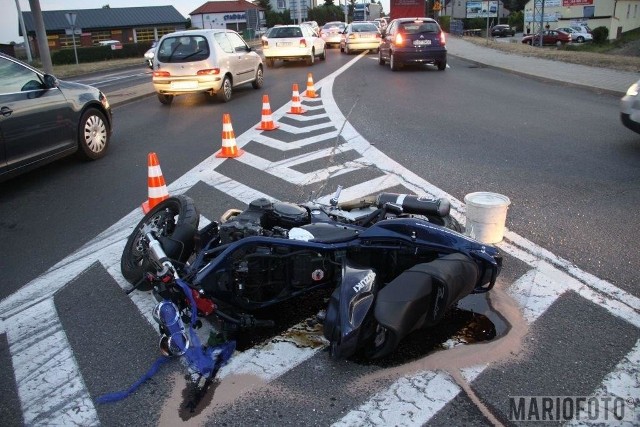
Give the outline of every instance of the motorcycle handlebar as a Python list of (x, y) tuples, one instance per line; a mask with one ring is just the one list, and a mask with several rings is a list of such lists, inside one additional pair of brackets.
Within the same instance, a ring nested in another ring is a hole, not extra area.
[(369, 207), (374, 206), (378, 208), (382, 208), (387, 204), (396, 205), (401, 207), (404, 213), (428, 215), (433, 215), (441, 217), (447, 216), (450, 212), (450, 203), (446, 198), (430, 199), (423, 196), (419, 196), (406, 194), (390, 193), (385, 192), (374, 196), (369, 196), (345, 202), (339, 203), (337, 208), (349, 211), (349, 210)]

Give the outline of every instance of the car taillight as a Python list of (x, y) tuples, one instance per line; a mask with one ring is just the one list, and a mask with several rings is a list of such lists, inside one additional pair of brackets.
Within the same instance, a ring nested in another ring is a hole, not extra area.
[(263, 49), (266, 48), (268, 48), (268, 40), (263, 39), (262, 41), (261, 39), (261, 42)]
[(440, 42), (442, 46), (445, 46), (446, 42), (445, 32), (441, 31), (440, 36)]
[(167, 71), (153, 71), (152, 77), (170, 77), (170, 73)]
[(404, 41), (402, 36), (399, 32), (394, 39), (394, 44), (398, 46), (400, 46), (402, 45)]
[(209, 69), (199, 70), (197, 73), (197, 75), (217, 75), (220, 73), (220, 69), (219, 68), (215, 68), (213, 69)]
[(381, 35), (380, 34), (376, 34), (375, 37), (377, 39), (381, 38)]
[(349, 34), (348, 38), (351, 39), (355, 39), (356, 37), (356, 35), (354, 34)]
[(307, 47), (307, 44), (305, 39), (300, 39), (299, 43), (299, 47)]

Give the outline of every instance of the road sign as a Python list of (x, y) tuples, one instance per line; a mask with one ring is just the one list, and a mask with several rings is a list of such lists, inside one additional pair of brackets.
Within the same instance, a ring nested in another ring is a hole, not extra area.
[(68, 12), (64, 14), (70, 26), (73, 27), (75, 26), (75, 22), (76, 20), (77, 14), (72, 12)]

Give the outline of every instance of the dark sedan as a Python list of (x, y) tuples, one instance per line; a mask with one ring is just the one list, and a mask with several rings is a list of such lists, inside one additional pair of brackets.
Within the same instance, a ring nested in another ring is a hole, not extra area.
[(447, 61), (447, 55), (445, 33), (434, 19), (425, 17), (421, 18), (400, 18), (392, 20), (383, 32), (382, 41), (378, 52), (379, 56), (379, 64), (384, 65), (388, 60), (391, 70), (395, 71), (407, 64), (432, 64), (437, 66), (438, 70), (442, 71), (446, 69)]
[[(571, 42), (571, 35), (566, 33), (562, 31), (554, 30), (544, 30), (542, 33), (543, 45), (553, 45), (560, 46)], [(522, 42), (529, 45), (539, 45), (540, 39), (539, 33), (534, 35), (530, 35), (523, 37)]]
[(491, 36), (494, 37), (504, 37), (511, 36), (511, 37), (515, 36), (515, 29), (505, 24), (498, 24), (500, 25), (496, 25), (491, 28)]
[(105, 156), (112, 129), (112, 112), (106, 96), (95, 87), (59, 80), (7, 55), (0, 54), (0, 181), (76, 152), (83, 159), (94, 160)]

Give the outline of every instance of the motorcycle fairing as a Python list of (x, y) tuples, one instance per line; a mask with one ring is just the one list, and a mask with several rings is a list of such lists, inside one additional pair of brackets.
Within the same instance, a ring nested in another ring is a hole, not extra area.
[(454, 253), (440, 258), (431, 262), (419, 264), (405, 271), (381, 289), (378, 293), (374, 309), (374, 316), (377, 322), (387, 330), (386, 338), (387, 342), (375, 353), (370, 356), (374, 358), (382, 357), (392, 352), (406, 335), (417, 329), (437, 324), (452, 305), (472, 292), (478, 276), (478, 268), (475, 262), (464, 254)]
[(330, 342), (330, 350), (333, 358), (347, 358), (355, 353), (360, 342), (360, 332), (366, 317), (373, 305), (377, 286), (376, 281), (376, 274), (373, 269), (359, 268), (346, 261), (343, 266), (342, 280), (339, 287), (332, 293), (327, 309), (323, 329), (324, 335)]

